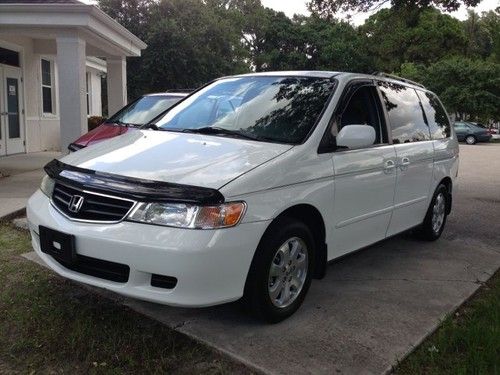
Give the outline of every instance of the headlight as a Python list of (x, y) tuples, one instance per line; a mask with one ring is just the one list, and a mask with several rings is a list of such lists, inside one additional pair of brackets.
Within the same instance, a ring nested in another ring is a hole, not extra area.
[(45, 175), (42, 180), (40, 188), (43, 193), (50, 198), (52, 195), (54, 189), (55, 181), (47, 175)]
[(203, 229), (211, 229), (232, 227), (238, 224), (244, 214), (246, 206), (245, 202), (232, 202), (214, 206), (200, 206), (187, 204), (169, 203), (139, 203), (129, 215), (128, 220), (159, 225), (169, 226), (182, 228)]

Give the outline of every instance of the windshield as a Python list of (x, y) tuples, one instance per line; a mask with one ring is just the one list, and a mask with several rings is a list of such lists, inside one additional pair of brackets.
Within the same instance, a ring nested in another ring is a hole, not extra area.
[(141, 125), (146, 124), (178, 102), (183, 97), (160, 95), (152, 95), (150, 96), (144, 96), (124, 108), (118, 112), (107, 121), (109, 123), (118, 123), (136, 125)]
[(183, 131), (196, 132), (196, 129), (205, 130), (212, 127), (210, 134), (219, 134), (229, 136), (241, 136), (247, 138), (266, 141), (298, 144), (303, 141), (315, 124), (325, 105), (334, 87), (334, 81), (328, 78), (306, 77), (263, 77), (250, 76), (223, 79), (216, 81), (193, 95), (165, 114), (156, 124), (161, 130)]

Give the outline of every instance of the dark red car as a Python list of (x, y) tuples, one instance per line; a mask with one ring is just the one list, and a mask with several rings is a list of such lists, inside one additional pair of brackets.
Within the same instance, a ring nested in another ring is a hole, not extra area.
[(184, 92), (168, 92), (166, 93), (149, 94), (143, 96), (127, 105), (110, 118), (94, 129), (79, 138), (68, 146), (69, 151), (75, 151), (88, 146), (117, 136), (137, 129), (141, 126), (148, 123), (163, 112), (171, 107), (188, 94)]

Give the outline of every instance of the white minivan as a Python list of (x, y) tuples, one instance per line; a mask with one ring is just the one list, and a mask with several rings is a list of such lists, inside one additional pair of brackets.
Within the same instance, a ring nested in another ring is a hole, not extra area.
[(394, 76), (314, 71), (260, 73), (227, 77), (213, 81), (185, 98), (142, 130), (127, 134), (76, 152), (49, 163), (40, 189), (29, 200), (27, 212), (34, 250), (49, 266), (62, 276), (136, 298), (176, 306), (208, 306), (243, 299), (259, 317), (271, 322), (280, 321), (294, 313), (303, 301), (313, 278), (322, 278), (329, 261), (412, 228), (425, 240), (439, 239), (451, 209), (454, 184), (458, 171), (458, 143), (445, 110), (436, 95), (415, 83)]

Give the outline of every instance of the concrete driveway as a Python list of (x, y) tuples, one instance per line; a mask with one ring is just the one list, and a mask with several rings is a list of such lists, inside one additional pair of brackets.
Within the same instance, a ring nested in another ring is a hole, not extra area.
[(41, 180), (45, 173), (42, 168), (46, 164), (53, 159), (59, 157), (61, 153), (55, 152), (38, 152), (36, 153), (22, 154), (0, 157), (0, 219), (8, 217), (21, 211), (25, 208), (28, 198), (38, 189)]
[(203, 309), (182, 309), (162, 306), (114, 296), (120, 302), (173, 328), (208, 344), (256, 369), (267, 373), (280, 374), (385, 373), (436, 328), (442, 318), (455, 309), (476, 291), (500, 266), (500, 144), (483, 144), (474, 146), (461, 146), (461, 163), (459, 185), (455, 195), (454, 208), (442, 238), (434, 243), (420, 242), (407, 235), (398, 236), (356, 253), (329, 266), (327, 276), (321, 281), (315, 280), (302, 308), (290, 319), (277, 325), (263, 325), (242, 312), (238, 303)]

